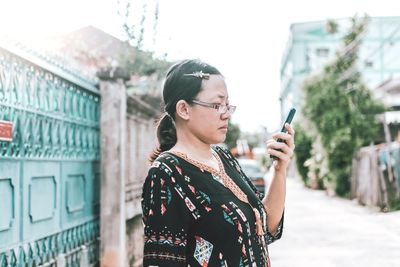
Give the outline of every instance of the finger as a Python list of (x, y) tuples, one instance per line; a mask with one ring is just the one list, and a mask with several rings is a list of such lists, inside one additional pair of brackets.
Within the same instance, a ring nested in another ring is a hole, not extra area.
[(289, 124), (286, 124), (285, 126), (288, 132), (288, 134), (292, 137), (286, 142), (293, 150), (295, 146), (294, 141), (295, 131), (293, 127)]
[(285, 143), (281, 142), (274, 141), (276, 142), (272, 142), (268, 144), (267, 143), (267, 148), (274, 149), (282, 149), (286, 146), (287, 148), (287, 146)]
[(294, 148), (294, 135), (292, 133), (294, 133), (294, 131), (295, 130), (291, 129), (291, 133), (284, 133), (281, 132), (273, 134), (273, 138), (276, 140), (280, 139), (282, 140), (290, 146), (288, 147)]
[(280, 150), (285, 154), (289, 156), (290, 159), (292, 157), (294, 153), (293, 154), (293, 149), (288, 146), (287, 144), (280, 142), (275, 142), (267, 145), (267, 149)]
[(294, 150), (295, 145), (294, 142), (294, 136), (290, 134), (290, 138), (289, 139), (285, 141), (288, 146), (292, 149)]
[(276, 140), (274, 139), (270, 139), (266, 141), (267, 146), (269, 143), (276, 142)]
[(267, 150), (270, 155), (274, 156), (280, 160), (282, 160), (286, 162), (288, 162), (290, 159), (290, 157), (286, 154), (280, 151), (272, 149), (269, 149)]
[(272, 149), (281, 150), (289, 155), (292, 155), (294, 149), (290, 147), (290, 146), (283, 142), (278, 142), (274, 141), (276, 142), (272, 142), (268, 144), (267, 145), (267, 149)]
[(272, 136), (274, 140), (281, 139), (285, 141), (291, 138), (291, 135), (287, 133), (279, 132), (278, 133), (274, 133)]
[(287, 129), (288, 134), (292, 135), (293, 136), (295, 135), (295, 131), (291, 124), (286, 123), (285, 126), (286, 131)]

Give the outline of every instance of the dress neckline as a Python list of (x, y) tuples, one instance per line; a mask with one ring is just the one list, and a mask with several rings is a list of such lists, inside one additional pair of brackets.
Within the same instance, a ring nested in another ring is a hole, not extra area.
[(182, 159), (201, 170), (204, 171), (204, 170), (214, 175), (218, 176), (224, 173), (225, 173), (225, 169), (221, 159), (217, 152), (216, 151), (212, 149), (212, 153), (214, 158), (217, 160), (219, 170), (206, 164), (191, 158), (185, 153), (179, 151), (175, 151), (171, 150), (172, 151), (167, 151), (167, 153), (170, 153)]

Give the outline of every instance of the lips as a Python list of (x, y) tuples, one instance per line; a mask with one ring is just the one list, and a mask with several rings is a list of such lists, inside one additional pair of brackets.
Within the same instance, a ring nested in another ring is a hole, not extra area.
[(218, 129), (226, 129), (227, 131), (228, 127), (229, 126), (223, 126)]

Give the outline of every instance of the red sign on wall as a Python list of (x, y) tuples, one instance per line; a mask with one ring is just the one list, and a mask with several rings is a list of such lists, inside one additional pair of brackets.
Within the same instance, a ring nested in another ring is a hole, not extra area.
[(6, 121), (0, 120), (0, 141), (12, 141), (12, 122), (8, 121)]

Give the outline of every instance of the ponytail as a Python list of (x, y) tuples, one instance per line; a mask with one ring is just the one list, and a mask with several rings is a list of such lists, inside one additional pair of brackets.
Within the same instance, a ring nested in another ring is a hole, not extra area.
[(150, 156), (150, 162), (152, 163), (161, 153), (170, 149), (176, 144), (177, 140), (177, 135), (175, 125), (175, 123), (173, 119), (168, 113), (164, 113), (164, 114), (159, 121), (157, 125), (157, 137), (159, 145), (156, 149), (155, 148)]

